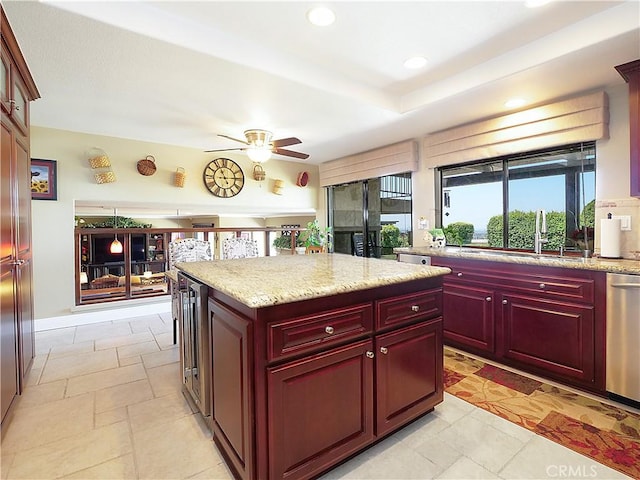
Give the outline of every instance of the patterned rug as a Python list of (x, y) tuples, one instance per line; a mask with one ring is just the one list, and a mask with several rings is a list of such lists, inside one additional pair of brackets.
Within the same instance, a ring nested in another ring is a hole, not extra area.
[(446, 392), (510, 421), (636, 479), (640, 479), (640, 415), (533, 379), (504, 370), (445, 348), (444, 365), (444, 383)]

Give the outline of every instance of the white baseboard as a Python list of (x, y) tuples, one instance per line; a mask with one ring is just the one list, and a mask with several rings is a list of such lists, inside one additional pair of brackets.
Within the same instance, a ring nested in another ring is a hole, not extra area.
[(159, 301), (149, 302), (132, 305), (132, 301), (114, 302), (74, 307), (70, 314), (61, 316), (37, 319), (34, 322), (34, 330), (39, 331), (83, 325), (123, 319), (131, 317), (143, 316), (153, 314), (171, 313), (171, 302), (169, 298)]

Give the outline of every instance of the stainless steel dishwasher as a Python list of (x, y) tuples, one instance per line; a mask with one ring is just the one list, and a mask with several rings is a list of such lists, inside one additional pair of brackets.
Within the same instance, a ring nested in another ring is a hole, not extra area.
[(634, 406), (639, 405), (640, 399), (640, 275), (628, 275), (607, 273), (607, 280), (606, 382), (606, 388), (612, 398), (623, 401), (627, 399), (631, 399)]

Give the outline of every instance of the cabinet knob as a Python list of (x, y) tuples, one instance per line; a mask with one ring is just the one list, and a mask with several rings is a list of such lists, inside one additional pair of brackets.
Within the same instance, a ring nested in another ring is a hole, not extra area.
[(540, 289), (543, 289), (547, 286), (543, 283), (540, 283), (539, 286)]
[(367, 358), (374, 358), (374, 352), (370, 351), (367, 351), (366, 354)]
[(462, 272), (458, 272), (457, 275), (458, 277), (462, 277), (463, 275), (463, 273)]
[(411, 305), (411, 310), (414, 312), (418, 312), (419, 310), (419, 306), (417, 305), (413, 305), (412, 307)]
[(488, 302), (491, 302), (492, 301), (492, 297), (490, 296), (488, 296), (484, 299)]
[(334, 332), (334, 328), (331, 326), (326, 326), (325, 328), (325, 332), (328, 334), (333, 334)]
[(502, 302), (503, 305), (505, 305), (509, 302), (505, 299), (503, 299)]
[(388, 353), (388, 349), (385, 347), (380, 347), (380, 351), (382, 354), (386, 354)]

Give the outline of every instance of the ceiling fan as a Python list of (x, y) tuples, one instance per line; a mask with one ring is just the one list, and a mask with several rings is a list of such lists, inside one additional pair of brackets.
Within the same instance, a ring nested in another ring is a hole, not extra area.
[(298, 138), (292, 137), (276, 140), (272, 140), (272, 132), (259, 129), (251, 129), (244, 132), (246, 140), (237, 139), (226, 135), (221, 134), (217, 135), (246, 145), (245, 147), (209, 150), (205, 153), (239, 150), (240, 151), (247, 151), (249, 158), (255, 162), (260, 163), (269, 159), (272, 153), (285, 156), (301, 159), (307, 159), (310, 155), (282, 148), (288, 146), (303, 143)]

